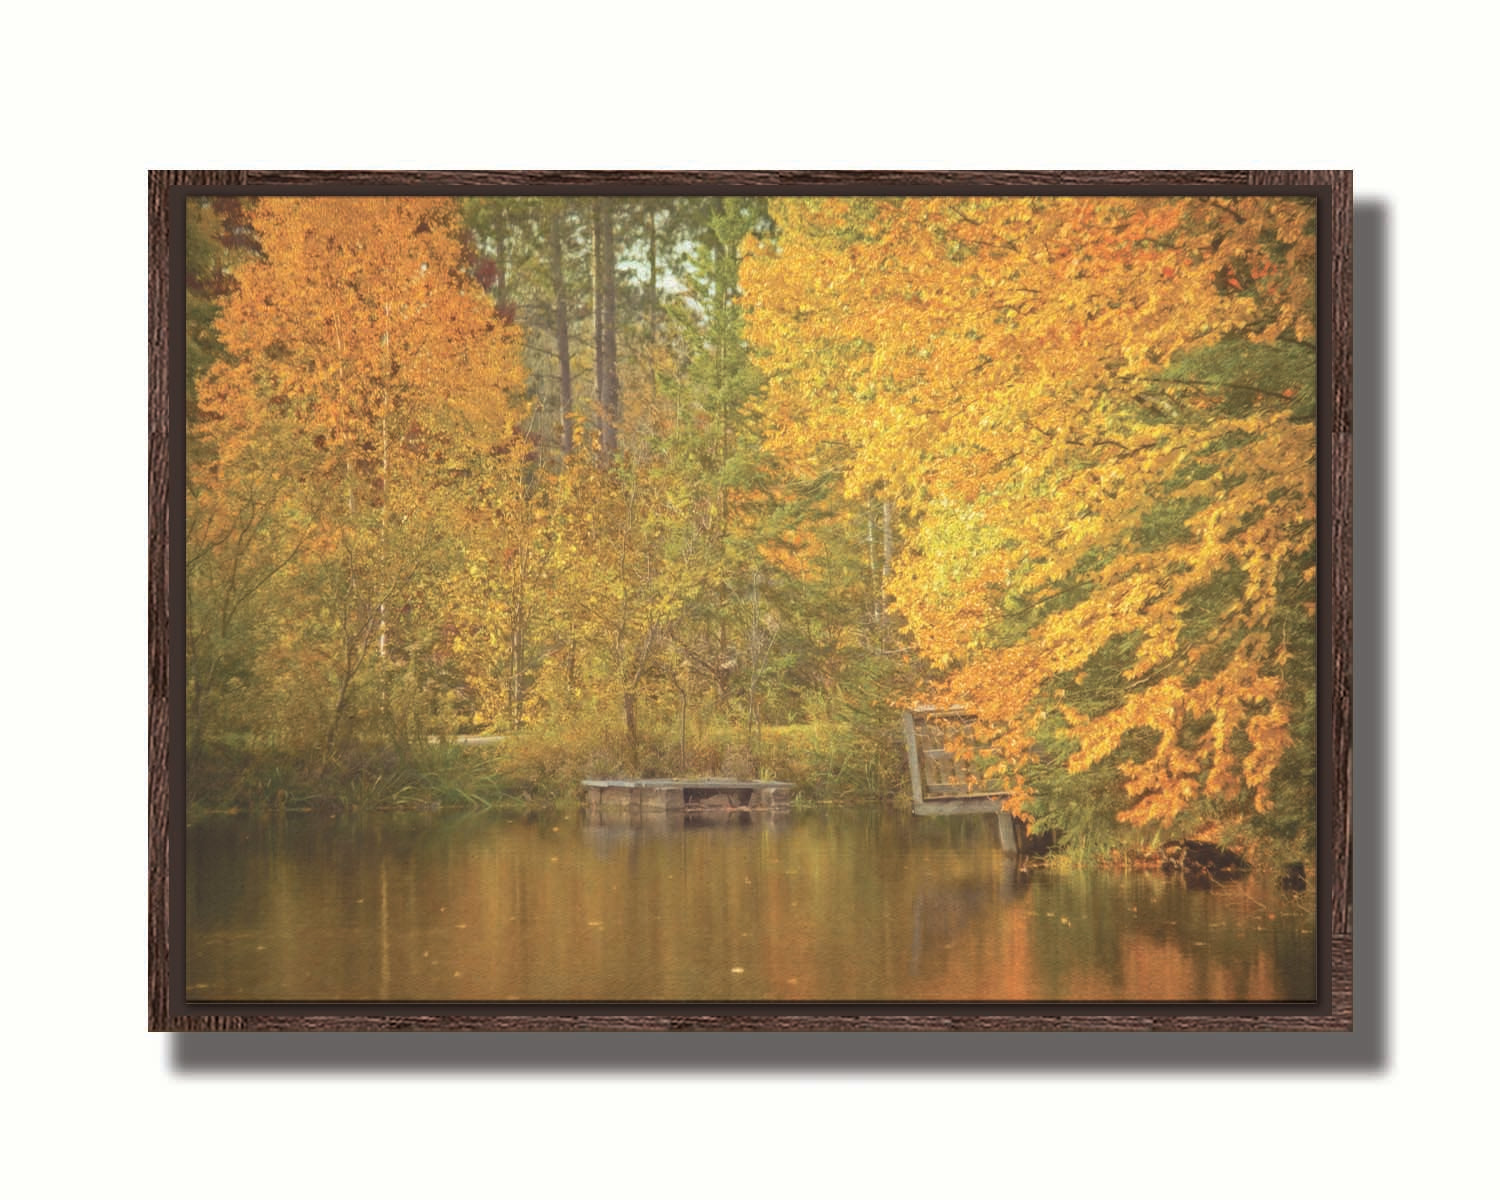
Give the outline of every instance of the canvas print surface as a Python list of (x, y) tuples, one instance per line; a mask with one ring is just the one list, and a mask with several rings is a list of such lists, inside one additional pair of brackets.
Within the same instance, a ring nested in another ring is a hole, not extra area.
[(186, 206), (186, 985), (189, 1001), (862, 1002), (1275, 1002), (1317, 998), (1318, 217), (1311, 195), (189, 195)]

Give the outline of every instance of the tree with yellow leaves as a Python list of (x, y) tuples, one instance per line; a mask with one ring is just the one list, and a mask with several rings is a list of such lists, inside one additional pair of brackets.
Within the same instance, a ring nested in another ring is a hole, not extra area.
[[(460, 559), (459, 537), (477, 474), (515, 469), (516, 395), (522, 382), (517, 334), (463, 271), (460, 218), (453, 201), (428, 197), (266, 198), (255, 204), (252, 217), (260, 254), (235, 268), (235, 283), (214, 324), (222, 356), (197, 382), (189, 505), (188, 602), (190, 689), (234, 702), (238, 728), (252, 737), (331, 762), (361, 726), (389, 741), (417, 735), (436, 702), (432, 689), (445, 648), (444, 581)], [(205, 724), (224, 703), (198, 709)]]
[(782, 199), (772, 206), (779, 238), (750, 247), (743, 272), (749, 333), (769, 382), (765, 411), (773, 450), (787, 469), (806, 478), (836, 470), (849, 505), (890, 504), (898, 531), (889, 599), (929, 677), (920, 698), (969, 705), (977, 712), (984, 745), (970, 764), (977, 784), (1009, 790), (1013, 808), (1079, 835), (1120, 821), (1154, 830), (1213, 836), (1243, 820), (1311, 834), (1315, 549), (1315, 216), (1312, 202), (1295, 196)]

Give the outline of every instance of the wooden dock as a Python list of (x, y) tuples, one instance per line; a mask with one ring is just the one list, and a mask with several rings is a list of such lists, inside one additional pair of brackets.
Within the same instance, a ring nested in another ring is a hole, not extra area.
[(1010, 793), (1003, 791), (970, 792), (967, 781), (960, 778), (950, 747), (954, 742), (971, 738), (976, 715), (966, 709), (922, 707), (903, 711), (903, 725), (911, 783), (912, 813), (921, 816), (960, 815), (974, 813), (996, 813), (1002, 850), (1012, 854), (1019, 853), (1019, 839), (1013, 816), (1003, 808), (1003, 801)]
[(777, 809), (789, 806), (795, 785), (786, 781), (708, 778), (704, 779), (599, 779), (582, 781), (590, 809), (611, 808), (645, 811), (717, 812)]

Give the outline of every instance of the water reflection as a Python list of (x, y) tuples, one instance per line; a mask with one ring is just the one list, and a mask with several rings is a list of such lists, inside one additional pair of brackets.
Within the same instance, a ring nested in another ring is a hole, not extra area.
[(1281, 893), (1259, 877), (1200, 892), (1154, 873), (1018, 871), (1016, 859), (1001, 853), (993, 820), (981, 816), (926, 819), (870, 808), (751, 814), (591, 813), (581, 810), (545, 814), (410, 814), (241, 816), (208, 818), (191, 826), (188, 839), (188, 996), (216, 1000), (526, 1000), (535, 1001), (968, 1000), (1257, 1001), (1314, 998), (1313, 896)]

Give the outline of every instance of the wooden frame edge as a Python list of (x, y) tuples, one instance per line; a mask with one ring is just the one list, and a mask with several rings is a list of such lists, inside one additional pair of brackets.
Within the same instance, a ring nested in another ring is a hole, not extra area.
[[(630, 171), (339, 171), (152, 170), (148, 175), (148, 1030), (157, 1032), (319, 1031), (926, 1032), (1348, 1032), (1354, 1029), (1352, 793), (1353, 697), (1353, 177), (1351, 171), (831, 171), (660, 172)], [(435, 1004), (420, 1012), (314, 1011), (209, 1013), (172, 998), (180, 964), (174, 956), (174, 907), (182, 898), (180, 785), (170, 751), (182, 714), (172, 707), (182, 598), (172, 577), (182, 481), (175, 476), (172, 380), (178, 352), (170, 336), (182, 314), (173, 290), (172, 208), (175, 191), (471, 191), (524, 188), (538, 193), (715, 191), (790, 192), (885, 191), (904, 194), (979, 189), (993, 194), (1058, 189), (1081, 192), (1307, 189), (1320, 202), (1320, 383), (1329, 399), (1320, 410), (1319, 519), (1329, 564), (1320, 567), (1320, 791), (1326, 788), (1326, 812), (1320, 807), (1319, 876), (1329, 886), (1326, 917), (1319, 911), (1320, 987), (1328, 990), (1316, 1013), (1093, 1013), (1058, 1004), (1056, 1013), (972, 1011), (991, 1006), (964, 1005), (956, 1012), (886, 1013), (850, 1005), (822, 1005), (818, 1011), (703, 1012), (708, 1006), (652, 1005), (656, 1012), (584, 1012), (563, 1003), (550, 1013), (447, 1011)]]

